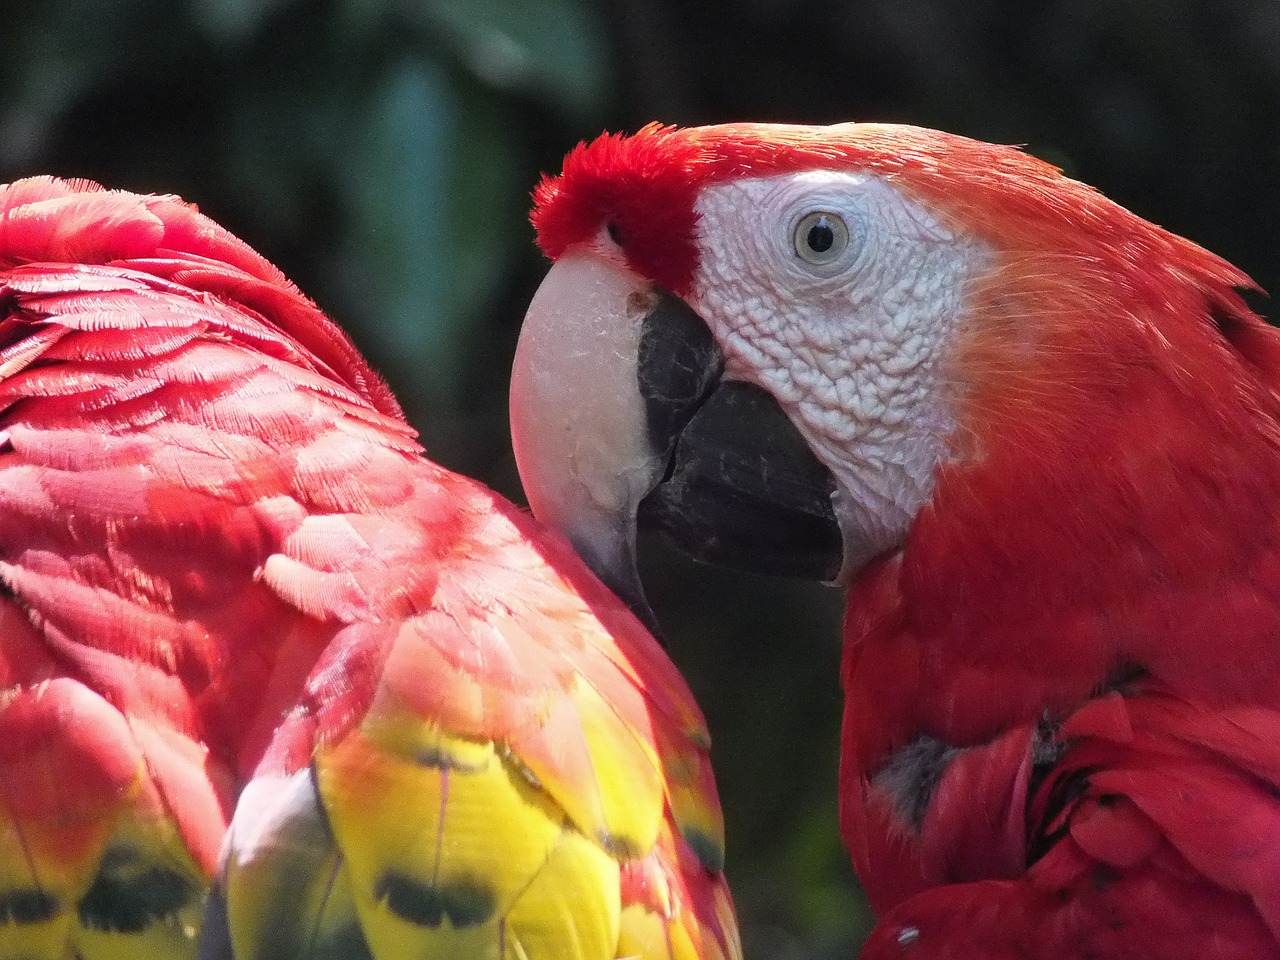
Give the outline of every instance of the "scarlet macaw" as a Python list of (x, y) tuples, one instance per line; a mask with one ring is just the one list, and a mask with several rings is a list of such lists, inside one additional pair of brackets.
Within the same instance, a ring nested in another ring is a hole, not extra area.
[(843, 583), (849, 591), (844, 639), (841, 829), (879, 922), (862, 956), (1007, 960), (1280, 957), (1280, 338), (1240, 298), (1249, 278), (1220, 258), (1138, 217), (1020, 150), (902, 125), (732, 125), (685, 129), (657, 126), (580, 145), (537, 190), (533, 222), (553, 267), (530, 307), (512, 381), (512, 412), (518, 462), (536, 515), (562, 528), (607, 581), (643, 610), (633, 558), (636, 524), (654, 525), (701, 559)]
[(106, 191), (91, 183), (37, 177), (0, 187), (0, 958), (219, 958), (733, 958), (739, 955), (731, 902), (722, 875), (722, 822), (708, 761), (706, 728), (688, 690), (653, 638), (579, 563), (566, 542), (493, 493), (426, 460), (395, 399), (342, 333), (265, 259), (177, 198)]

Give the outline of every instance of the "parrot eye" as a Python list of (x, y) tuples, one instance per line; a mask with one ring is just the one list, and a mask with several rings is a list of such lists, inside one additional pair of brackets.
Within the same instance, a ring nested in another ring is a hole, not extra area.
[(798, 256), (807, 263), (815, 265), (826, 265), (836, 260), (848, 246), (849, 236), (847, 228), (842, 218), (832, 212), (816, 211), (808, 214), (801, 219), (794, 230), (793, 239), (794, 248)]

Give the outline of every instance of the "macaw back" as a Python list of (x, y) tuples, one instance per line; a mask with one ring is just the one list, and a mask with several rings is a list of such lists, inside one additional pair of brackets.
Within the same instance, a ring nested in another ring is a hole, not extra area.
[(737, 934), (722, 871), (722, 831), (702, 719), (674, 668), (635, 619), (582, 568), (567, 545), (487, 490), (426, 460), (390, 393), (336, 328), (265, 260), (184, 203), (40, 177), (0, 188), (0, 929), (0, 958), (247, 957), (736, 957)]

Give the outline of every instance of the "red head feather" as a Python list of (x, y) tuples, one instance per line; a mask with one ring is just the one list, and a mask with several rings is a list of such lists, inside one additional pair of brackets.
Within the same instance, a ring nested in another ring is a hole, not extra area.
[(634, 135), (606, 134), (569, 152), (560, 175), (545, 177), (535, 190), (533, 220), (543, 252), (556, 260), (569, 246), (589, 240), (608, 227), (620, 242), (633, 269), (674, 292), (687, 292), (698, 263), (696, 197), (704, 185), (736, 177), (765, 176), (812, 169), (860, 170), (893, 179), (939, 215), (984, 238), (997, 249), (1073, 251), (1099, 258), (1107, 269), (1142, 273), (1164, 264), (1184, 277), (1212, 286), (1250, 285), (1247, 276), (1196, 245), (1156, 228), (1048, 164), (1017, 149), (912, 126), (888, 124), (845, 124), (828, 127), (744, 123), (688, 128), (650, 124)]

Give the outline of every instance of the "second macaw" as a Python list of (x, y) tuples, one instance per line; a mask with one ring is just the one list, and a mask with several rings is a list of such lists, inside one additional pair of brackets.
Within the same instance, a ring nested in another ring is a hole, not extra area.
[(1258, 960), (1280, 957), (1280, 337), (1240, 297), (1249, 278), (1219, 257), (1147, 222), (1025, 152), (921, 128), (868, 123), (821, 127), (742, 124), (685, 129), (657, 126), (579, 146), (537, 191), (534, 224), (553, 267), (530, 308), (513, 376), (512, 409), (519, 464), (535, 512), (562, 529), (616, 590), (644, 609), (633, 557), (636, 524), (656, 526), (698, 558), (846, 584), (841, 828), (879, 921), (863, 957), (926, 960)]
[(582, 566), (563, 539), (490, 491), (427, 460), (390, 392), (332, 322), (261, 256), (178, 198), (108, 191), (90, 183), (37, 177), (0, 187), (0, 960), (422, 960), (731, 960), (739, 956), (735, 920), (722, 872), (723, 839), (703, 720), (678, 674), (648, 631)]

